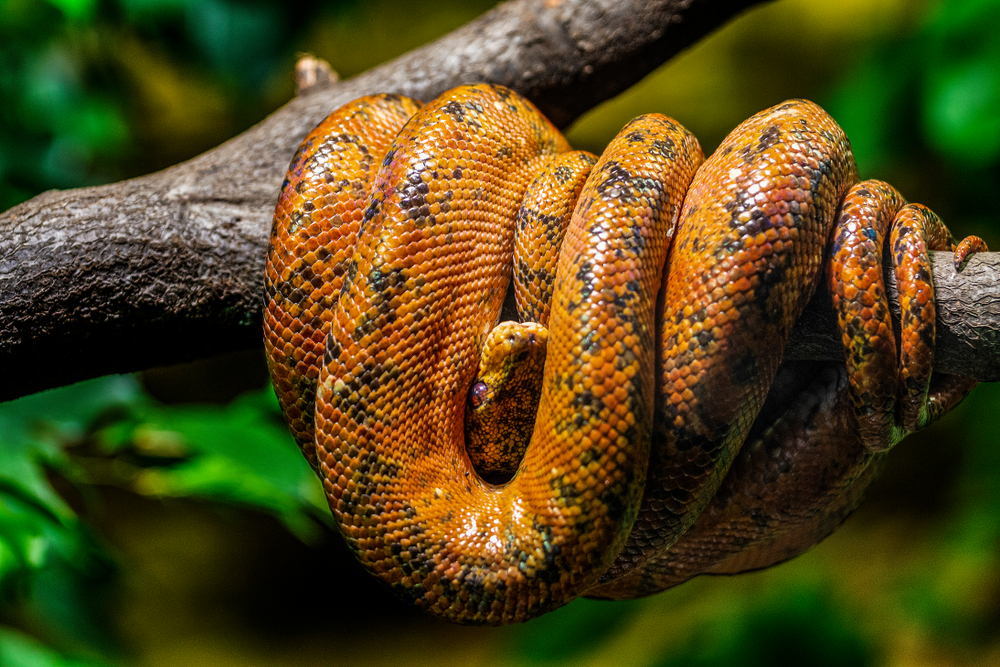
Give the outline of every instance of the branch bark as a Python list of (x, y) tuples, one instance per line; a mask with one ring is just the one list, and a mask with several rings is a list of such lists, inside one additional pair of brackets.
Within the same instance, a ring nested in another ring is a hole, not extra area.
[(106, 186), (44, 193), (0, 216), (0, 401), (107, 373), (131, 371), (260, 346), (263, 269), (272, 213), (288, 161), (306, 133), (335, 108), (366, 93), (395, 92), (426, 100), (462, 83), (485, 81), (504, 84), (531, 98), (553, 121), (565, 126), (584, 111), (630, 86), (663, 62), (759, 0), (511, 0), (435, 42), (349, 80), (308, 90), (247, 132), (198, 157), (158, 173)]
[(477, 81), (500, 82), (526, 95), (562, 127), (586, 110), (629, 87), (660, 64), (759, 0), (511, 0), (441, 39), (350, 80), (308, 90), (247, 132), (192, 160), (155, 174), (106, 186), (45, 193), (0, 215), (0, 367), (5, 371), (0, 386), (0, 401), (103, 374), (136, 370), (259, 346), (262, 273), (272, 212), (285, 168), (299, 142), (328, 112), (347, 101), (371, 92), (395, 92), (427, 100), (456, 85)]
[[(981, 381), (1000, 382), (1000, 253), (984, 253), (972, 256), (960, 273), (955, 270), (952, 253), (938, 251), (931, 254), (937, 309), (937, 339), (935, 347), (934, 369), (941, 372), (971, 376)], [(792, 333), (785, 357), (793, 359), (842, 360), (844, 355), (829, 293), (821, 290), (813, 297)], [(894, 272), (888, 266), (884, 272), (890, 305), (897, 322), (900, 316)]]

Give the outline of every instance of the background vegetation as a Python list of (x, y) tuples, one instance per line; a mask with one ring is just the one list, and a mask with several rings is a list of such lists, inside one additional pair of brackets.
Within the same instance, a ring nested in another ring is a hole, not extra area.
[[(0, 405), (0, 666), (190, 665), (449, 664), (823, 665), (996, 665), (1000, 656), (1000, 387), (981, 386), (953, 415), (901, 445), (863, 508), (823, 545), (782, 567), (736, 578), (702, 578), (651, 599), (613, 604), (582, 600), (529, 624), (495, 630), (452, 627), (400, 605), (357, 567), (332, 530), (319, 487), (287, 435), (266, 381), (262, 354), (254, 352), (129, 376), (108, 377)], [(145, 173), (193, 156), (246, 128), (292, 96), (291, 72), (297, 51), (315, 52), (346, 77), (431, 39), (480, 14), (492, 3), (440, 0), (431, 13), (417, 0), (284, 3), (256, 0), (3, 0), (0, 11), (0, 211), (43, 190), (99, 183)], [(747, 115), (789, 97), (809, 97), (825, 105), (851, 136), (863, 176), (880, 176), (939, 212), (958, 235), (978, 233), (1000, 248), (996, 211), (989, 202), (1000, 189), (1000, 3), (990, 0), (845, 0), (835, 3), (783, 0), (749, 13), (578, 122), (568, 133), (574, 145), (598, 151), (628, 119), (644, 111), (665, 111), (693, 129), (708, 150)]]

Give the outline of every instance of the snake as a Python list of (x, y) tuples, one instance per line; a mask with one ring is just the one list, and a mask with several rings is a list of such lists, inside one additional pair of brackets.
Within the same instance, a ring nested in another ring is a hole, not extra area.
[[(728, 574), (763, 568), (795, 556), (826, 537), (854, 510), (894, 444), (955, 406), (976, 384), (969, 378), (932, 373), (935, 309), (928, 251), (954, 249), (956, 265), (985, 247), (975, 236), (956, 244), (937, 215), (880, 181), (860, 181), (847, 135), (821, 107), (806, 100), (790, 100), (748, 118), (706, 160), (695, 136), (662, 114), (645, 114), (627, 124), (599, 157), (574, 149), (532, 103), (506, 87), (477, 83), (452, 90), (427, 103), (392, 94), (365, 96), (334, 111), (305, 138), (292, 160), (278, 200), (265, 271), (264, 342), (273, 385), (293, 436), (320, 479), (338, 529), (361, 564), (402, 598), (447, 621), (494, 626), (534, 618), (581, 596), (621, 600), (657, 593), (701, 574)], [(794, 324), (820, 286), (831, 294), (844, 347), (844, 362), (785, 361), (782, 354)], [(882, 271), (884, 256), (897, 275), (902, 320), (892, 322)]]

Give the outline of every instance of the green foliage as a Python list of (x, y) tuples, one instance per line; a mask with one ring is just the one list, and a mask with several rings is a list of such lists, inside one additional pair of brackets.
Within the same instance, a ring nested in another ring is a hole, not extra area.
[[(436, 12), (426, 12), (419, 2), (340, 0), (285, 3), (265, 0), (10, 0), (0, 4), (0, 177), (0, 212), (46, 189), (92, 185), (155, 171), (204, 151), (252, 125), (291, 96), (295, 52), (323, 49), (342, 75), (350, 75), (422, 43), (482, 12), (492, 3), (488, 0), (440, 3)], [(402, 39), (387, 28), (384, 16), (395, 26), (404, 15), (411, 18)], [(349, 17), (351, 28), (340, 33), (340, 15)], [(377, 51), (372, 47), (372, 35), (380, 35)], [(362, 20), (371, 24), (359, 31)]]
[(898, 161), (922, 145), (914, 140), (914, 133), (946, 159), (978, 170), (1000, 163), (1000, 53), (1000, 5), (992, 0), (951, 0), (936, 7), (919, 30), (907, 37), (881, 44), (857, 64), (852, 74), (844, 80), (834, 96), (831, 111), (848, 130), (860, 162), (874, 171), (880, 163)]
[[(98, 184), (162, 165), (180, 157), (171, 147), (153, 154), (143, 126), (148, 104), (163, 106), (162, 96), (183, 95), (191, 108), (193, 131), (177, 135), (181, 149), (190, 152), (209, 147), (207, 141), (233, 129), (220, 114), (204, 113), (198, 91), (182, 83), (170, 84), (170, 76), (201, 77), (232, 88), (231, 100), (220, 103), (237, 113), (237, 96), (244, 96), (243, 107), (259, 115), (274, 107), (268, 97), (280, 83), (280, 73), (287, 70), (293, 32), (289, 29), (288, 12), (273, 4), (232, 2), (228, 0), (124, 0), (101, 3), (91, 0), (11, 0), (0, 7), (0, 135), (0, 211), (44, 189)], [(183, 37), (173, 45), (182, 56), (172, 65), (137, 37), (145, 33), (167, 32), (177, 25)], [(143, 86), (141, 76), (158, 73), (164, 67), (167, 85)], [(136, 21), (130, 25), (119, 20), (122, 14)], [(236, 120), (245, 127), (253, 117)]]
[[(114, 644), (107, 626), (103, 594), (114, 575), (114, 557), (76, 513), (88, 509), (89, 484), (114, 484), (147, 496), (201, 498), (218, 503), (252, 508), (278, 516), (292, 532), (307, 540), (316, 535), (318, 521), (330, 521), (316, 477), (290, 439), (271, 389), (241, 397), (222, 410), (205, 407), (166, 407), (149, 400), (132, 377), (112, 376), (0, 404), (0, 578), (0, 599), (20, 622), (41, 623), (43, 633), (64, 646), (106, 651)], [(66, 490), (67, 483), (82, 496), (82, 507), (70, 508), (53, 486)]]
[(564, 662), (568, 664), (598, 649), (617, 633), (621, 631), (632, 617), (641, 610), (641, 605), (633, 601), (610, 602), (606, 601), (581, 600), (533, 621), (517, 634), (514, 650), (529, 664)]
[(995, 214), (981, 205), (981, 193), (995, 187), (1000, 160), (1000, 4), (992, 0), (951, 0), (937, 4), (913, 33), (882, 43), (863, 55), (832, 92), (826, 106), (849, 135), (863, 178), (880, 178), (896, 185), (908, 196), (920, 199), (936, 210), (954, 228), (983, 235), (994, 247), (1000, 241)]
[[(314, 518), (327, 520), (328, 512), (319, 484), (305, 460), (291, 442), (272, 391), (268, 388), (261, 392), (242, 396), (223, 409), (205, 406), (167, 408), (147, 403), (135, 407), (130, 418), (98, 433), (96, 438), (117, 456), (130, 449), (141, 463), (133, 479), (133, 488), (146, 495), (206, 498), (218, 502), (252, 507), (274, 513), (292, 531), (307, 539), (316, 528)], [(164, 461), (168, 465), (156, 466), (142, 463)]]
[(936, 576), (928, 577), (925, 570), (916, 570), (902, 581), (898, 594), (910, 613), (932, 631), (966, 645), (984, 644), (995, 638), (1000, 584), (997, 569), (1000, 564), (1000, 452), (996, 445), (997, 419), (993, 415), (1000, 404), (1000, 384), (979, 385), (960, 408), (967, 414), (981, 416), (970, 420), (963, 426), (963, 440), (968, 446), (967, 455), (962, 465), (956, 502), (939, 545), (929, 556), (925, 567), (934, 571)]
[(101, 667), (109, 663), (87, 659), (75, 659), (66, 657), (35, 640), (15, 631), (0, 627), (0, 665), (7, 667)]
[(975, 169), (1000, 162), (1000, 28), (1000, 4), (976, 0), (955, 5), (931, 20), (926, 31), (929, 51), (934, 57), (927, 58), (927, 69), (922, 82), (924, 120), (923, 129), (932, 146), (950, 158), (966, 161)]
[[(107, 91), (89, 86), (86, 74), (75, 51), (85, 46), (68, 39), (56, 39), (62, 25), (59, 12), (52, 5), (28, 0), (13, 0), (0, 12), (0, 98), (5, 102), (0, 108), (0, 211), (41, 189), (95, 183), (115, 175), (98, 167), (103, 159), (119, 157), (128, 138), (128, 128), (119, 107)], [(92, 3), (66, 1), (59, 4), (68, 17), (85, 18)]]
[(739, 664), (745, 667), (776, 667), (802, 665), (818, 667), (862, 667), (873, 664), (874, 652), (856, 619), (850, 618), (828, 593), (808, 586), (802, 586), (783, 591), (773, 591), (762, 600), (755, 601), (751, 608), (730, 608), (722, 610), (677, 652), (660, 662), (655, 663), (656, 667), (722, 667)]
[[(98, 381), (101, 391), (90, 391), (86, 384), (70, 387), (55, 394), (38, 395), (0, 406), (0, 440), (5, 454), (0, 461), (0, 600), (16, 609), (18, 616), (43, 619), (52, 626), (53, 635), (70, 644), (89, 643), (106, 648), (108, 636), (101, 624), (100, 595), (95, 595), (114, 573), (110, 557), (98, 543), (89, 529), (51, 486), (50, 475), (76, 476), (80, 471), (63, 449), (66, 439), (79, 438), (96, 418), (137, 395), (134, 383), (126, 378), (112, 378)], [(57, 396), (55, 405), (49, 401)]]

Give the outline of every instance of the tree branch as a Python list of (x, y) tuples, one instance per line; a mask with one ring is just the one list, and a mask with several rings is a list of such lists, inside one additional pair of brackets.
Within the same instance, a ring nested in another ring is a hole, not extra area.
[(366, 93), (395, 92), (427, 100), (459, 84), (478, 81), (502, 83), (528, 96), (559, 124), (566, 125), (584, 111), (630, 86), (670, 57), (759, 0), (511, 0), (435, 42), (349, 80), (311, 88), (247, 132), (198, 157), (158, 173), (106, 186), (47, 192), (0, 215), (0, 367), (5, 371), (0, 387), (0, 401), (107, 373), (130, 371), (260, 346), (263, 268), (274, 205), (289, 160), (306, 133), (335, 108)]
[(528, 96), (555, 122), (563, 127), (586, 110), (629, 87), (660, 64), (759, 0), (511, 0), (437, 41), (350, 80), (312, 88), (245, 133), (192, 160), (155, 174), (106, 186), (45, 193), (0, 215), (0, 366), (5, 372), (0, 387), (0, 401), (103, 374), (131, 371), (259, 346), (262, 274), (272, 211), (286, 166), (299, 142), (329, 111), (358, 96), (374, 92), (396, 92), (427, 100), (463, 82), (486, 81), (505, 84)]
[[(932, 252), (933, 279), (936, 293), (937, 317), (937, 337), (934, 366), (937, 371), (974, 377), (981, 381), (1000, 381), (1000, 253), (984, 253), (972, 256), (960, 273), (955, 271), (952, 252)], [(810, 302), (792, 333), (785, 357), (795, 359), (842, 360), (844, 355), (829, 293), (821, 289)], [(900, 315), (894, 271), (887, 267), (884, 273), (889, 301), (897, 322)]]

